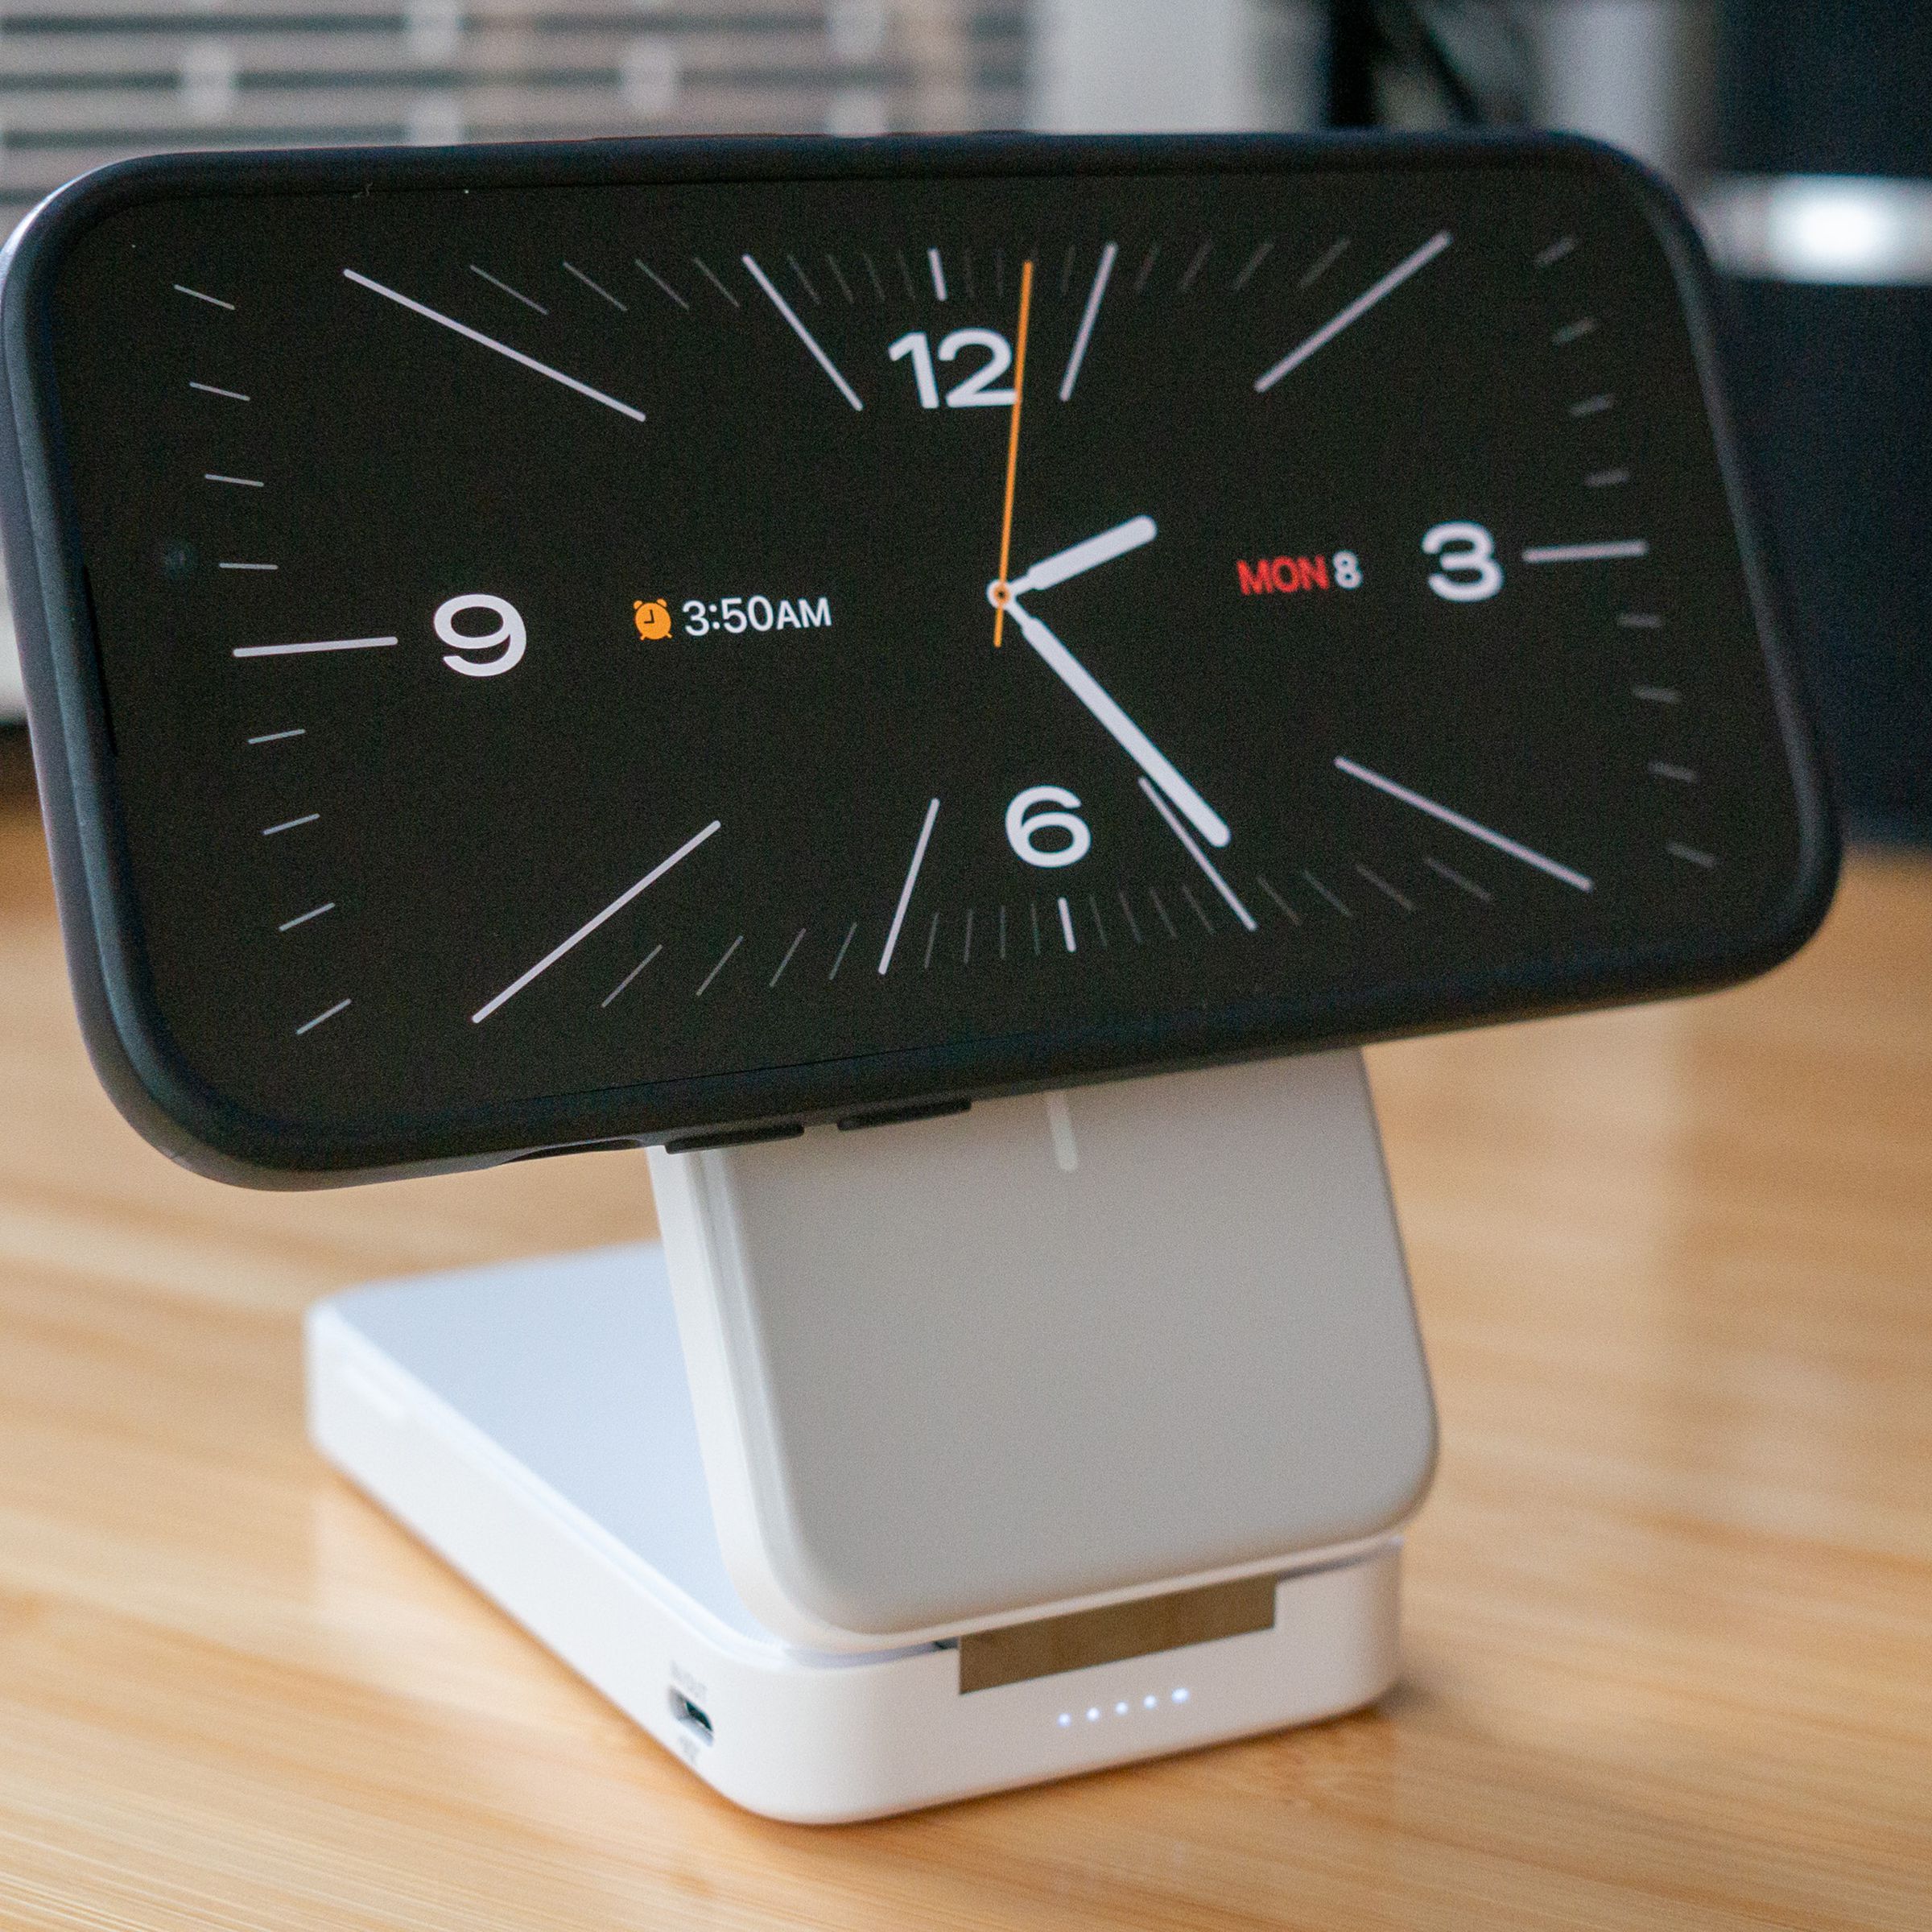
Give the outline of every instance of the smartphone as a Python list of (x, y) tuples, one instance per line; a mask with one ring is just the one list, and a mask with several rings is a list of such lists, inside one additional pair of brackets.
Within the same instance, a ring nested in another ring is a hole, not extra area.
[(1724, 419), (1704, 255), (1670, 192), (1628, 159), (1571, 138), (992, 138), (630, 142), (167, 158), (107, 167), (52, 196), (13, 237), (0, 291), (7, 404), (0, 505), (68, 957), (95, 1064), (130, 1120), (188, 1166), (259, 1186), (314, 1186), (615, 1143), (712, 1144), (961, 1108), (976, 1098), (1711, 987), (1770, 966), (1814, 929), (1834, 887), (1837, 845)]

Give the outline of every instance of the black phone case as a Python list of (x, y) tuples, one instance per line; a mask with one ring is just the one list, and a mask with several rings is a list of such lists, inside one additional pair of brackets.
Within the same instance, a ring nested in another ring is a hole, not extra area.
[[(1773, 570), (1757, 530), (1718, 378), (1715, 279), (1681, 202), (1662, 180), (1615, 150), (1571, 136), (989, 137), (672, 139), (493, 146), (431, 151), (377, 149), (163, 156), (108, 166), (59, 191), (17, 230), (0, 262), (0, 368), (10, 435), (0, 436), (0, 518), (62, 931), (84, 1034), (97, 1071), (125, 1117), (171, 1158), (205, 1175), (259, 1187), (300, 1188), (475, 1167), (578, 1149), (667, 1142), (676, 1147), (780, 1137), (822, 1120), (864, 1125), (1008, 1094), (1706, 989), (1765, 971), (1798, 949), (1821, 923), (1836, 884), (1839, 839), (1796, 671), (1781, 644)], [(391, 188), (1125, 173), (1362, 167), (1485, 159), (1569, 167), (1612, 175), (1642, 208), (1667, 255), (1684, 308), (1780, 721), (1802, 831), (1800, 862), (1777, 913), (1757, 930), (1712, 932), (1706, 943), (1632, 948), (1612, 958), (1562, 958), (1502, 989), (1446, 981), (1417, 997), (1304, 1001), (1291, 1022), (1262, 1029), (1231, 1013), (1176, 1015), (1155, 1025), (1067, 1034), (1052, 1044), (996, 1041), (504, 1103), (348, 1137), (252, 1115), (192, 1075), (171, 1047), (147, 980), (121, 821), (112, 737), (66, 473), (53, 369), (50, 297), (67, 250), (96, 221), (140, 201), (198, 193), (343, 193)]]

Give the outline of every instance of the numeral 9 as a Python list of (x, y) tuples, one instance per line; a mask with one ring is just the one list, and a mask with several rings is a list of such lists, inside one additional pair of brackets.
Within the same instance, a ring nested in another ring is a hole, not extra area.
[[(526, 650), (526, 633), (524, 620), (509, 601), (485, 593), (472, 593), (450, 598), (436, 609), (432, 623), (436, 635), (450, 650), (442, 660), (446, 667), (460, 675), (474, 678), (495, 677), (512, 670), (522, 660)], [(497, 627), (486, 632), (468, 632), (458, 628), (457, 619), (471, 612), (488, 613), (497, 620)], [(496, 652), (494, 657), (478, 654)]]

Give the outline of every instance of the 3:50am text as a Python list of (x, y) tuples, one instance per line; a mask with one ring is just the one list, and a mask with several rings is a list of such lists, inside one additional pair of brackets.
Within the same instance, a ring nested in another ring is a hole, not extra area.
[(717, 630), (734, 635), (750, 632), (830, 628), (834, 620), (828, 596), (774, 599), (760, 592), (747, 596), (728, 596), (715, 600), (687, 599), (679, 605), (684, 636), (700, 638)]

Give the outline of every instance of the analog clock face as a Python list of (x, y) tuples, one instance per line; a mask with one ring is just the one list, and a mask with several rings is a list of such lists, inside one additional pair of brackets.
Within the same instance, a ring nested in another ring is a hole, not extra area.
[(1175, 172), (458, 187), (163, 196), (106, 216), (72, 246), (54, 290), (56, 389), (112, 733), (129, 903), (159, 1036), (196, 1080), (249, 1113), (349, 1135), (384, 1121), (483, 1122), (573, 1095), (605, 1132), (704, 1121), (691, 1082), (746, 1075), (805, 1111), (1216, 1051), (1364, 1034), (1697, 979), (1786, 944), (1810, 833), (1677, 283), (1653, 218), (1624, 172), (1571, 154)]

